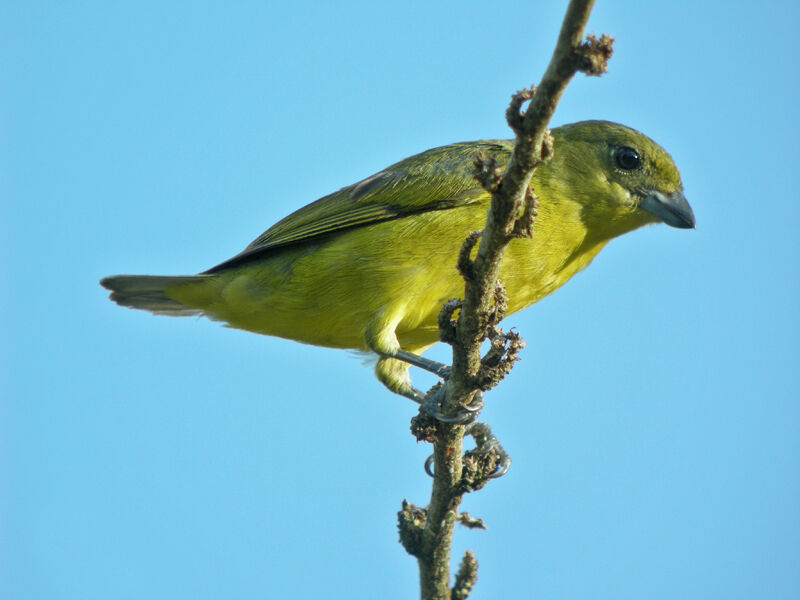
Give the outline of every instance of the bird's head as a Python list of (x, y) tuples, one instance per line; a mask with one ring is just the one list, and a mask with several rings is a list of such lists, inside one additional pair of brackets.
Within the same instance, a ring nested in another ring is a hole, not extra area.
[(693, 212), (684, 195), (679, 171), (669, 154), (651, 139), (637, 131), (619, 124), (603, 121), (583, 121), (554, 129), (555, 153), (549, 171), (557, 175), (545, 183), (561, 187), (558, 196), (580, 204), (580, 217), (590, 230), (604, 237), (612, 237), (649, 223), (663, 222), (676, 228), (695, 228), (695, 218)]

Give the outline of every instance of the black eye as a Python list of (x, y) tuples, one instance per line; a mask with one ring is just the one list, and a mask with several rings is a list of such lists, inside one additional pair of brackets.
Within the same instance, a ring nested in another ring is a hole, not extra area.
[(641, 160), (639, 153), (634, 148), (628, 147), (621, 147), (616, 150), (614, 156), (615, 162), (620, 169), (627, 171), (633, 170), (640, 166)]

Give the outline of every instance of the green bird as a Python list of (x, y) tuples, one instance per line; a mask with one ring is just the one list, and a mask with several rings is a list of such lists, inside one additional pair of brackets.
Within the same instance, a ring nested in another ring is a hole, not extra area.
[[(505, 165), (513, 148), (512, 140), (488, 140), (453, 144), (419, 153), (297, 210), (268, 229), (237, 255), (200, 274), (177, 276), (119, 275), (104, 278), (100, 283), (112, 292), (110, 298), (120, 305), (172, 316), (203, 315), (241, 329), (315, 345), (372, 351), (377, 355), (376, 376), (392, 391), (421, 402), (422, 394), (411, 385), (407, 362), (394, 358), (404, 352), (418, 355), (438, 341), (437, 316), (444, 301), (463, 295), (463, 282), (455, 267), (458, 251), (468, 233), (484, 227), (490, 196), (473, 177), (473, 163), (479, 151)], [(610, 239), (650, 223), (662, 222), (677, 228), (695, 228), (695, 217), (684, 195), (679, 171), (668, 153), (646, 136), (626, 126), (604, 121), (585, 121), (552, 129), (555, 151), (551, 161), (537, 169), (531, 182), (540, 204), (531, 239), (511, 240), (499, 276), (508, 293), (508, 313), (513, 313), (550, 294), (588, 264)]]

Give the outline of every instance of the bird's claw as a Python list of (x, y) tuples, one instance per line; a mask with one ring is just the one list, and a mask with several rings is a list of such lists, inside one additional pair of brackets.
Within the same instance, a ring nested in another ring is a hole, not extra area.
[[(493, 479), (501, 477), (509, 471), (511, 463), (511, 459), (499, 442), (487, 424), (475, 421), (469, 425), (465, 431), (466, 435), (471, 435), (475, 440), (477, 447), (468, 453), (494, 454), (496, 458), (496, 464), (493, 472), (489, 474), (484, 474), (483, 477), (487, 479)], [(430, 477), (434, 477), (434, 455), (430, 455), (426, 460), (424, 466), (425, 471)]]
[(497, 478), (501, 477), (507, 473), (510, 468), (511, 462), (510, 456), (504, 453), (502, 453), (500, 459), (495, 470), (492, 474), (487, 477), (492, 478)]
[(475, 421), (479, 413), (485, 406), (482, 393), (478, 390), (469, 405), (461, 405), (458, 412), (452, 415), (442, 414), (441, 407), (446, 395), (446, 384), (440, 387), (432, 394), (428, 398), (423, 405), (424, 410), (431, 416), (442, 423), (452, 424), (467, 425)]
[[(508, 455), (503, 455), (497, 465), (495, 471), (491, 474), (487, 477), (491, 479), (502, 477), (510, 470), (511, 460)], [(431, 454), (426, 460), (424, 464), (424, 470), (432, 479), (434, 476), (434, 472), (433, 468), (434, 460), (434, 455)]]

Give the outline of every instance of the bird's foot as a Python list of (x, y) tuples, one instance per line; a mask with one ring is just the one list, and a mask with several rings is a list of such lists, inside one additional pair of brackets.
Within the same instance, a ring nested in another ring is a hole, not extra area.
[[(464, 457), (466, 468), (468, 462), (470, 467), (465, 469), (465, 473), (469, 471), (468, 484), (472, 489), (478, 489), (484, 485), (487, 480), (501, 477), (507, 473), (511, 464), (511, 459), (486, 423), (474, 421), (466, 427), (465, 434), (472, 436), (476, 444), (475, 448), (467, 451)], [(429, 476), (434, 477), (434, 456), (430, 455), (426, 461), (424, 467), (426, 472)], [(492, 470), (487, 472), (487, 468)]]
[(467, 425), (475, 421), (479, 413), (484, 407), (483, 394), (481, 391), (477, 391), (469, 404), (459, 406), (459, 410), (454, 414), (445, 414), (441, 409), (446, 397), (447, 381), (444, 384), (437, 387), (427, 396), (421, 407), (431, 416), (442, 423)]

